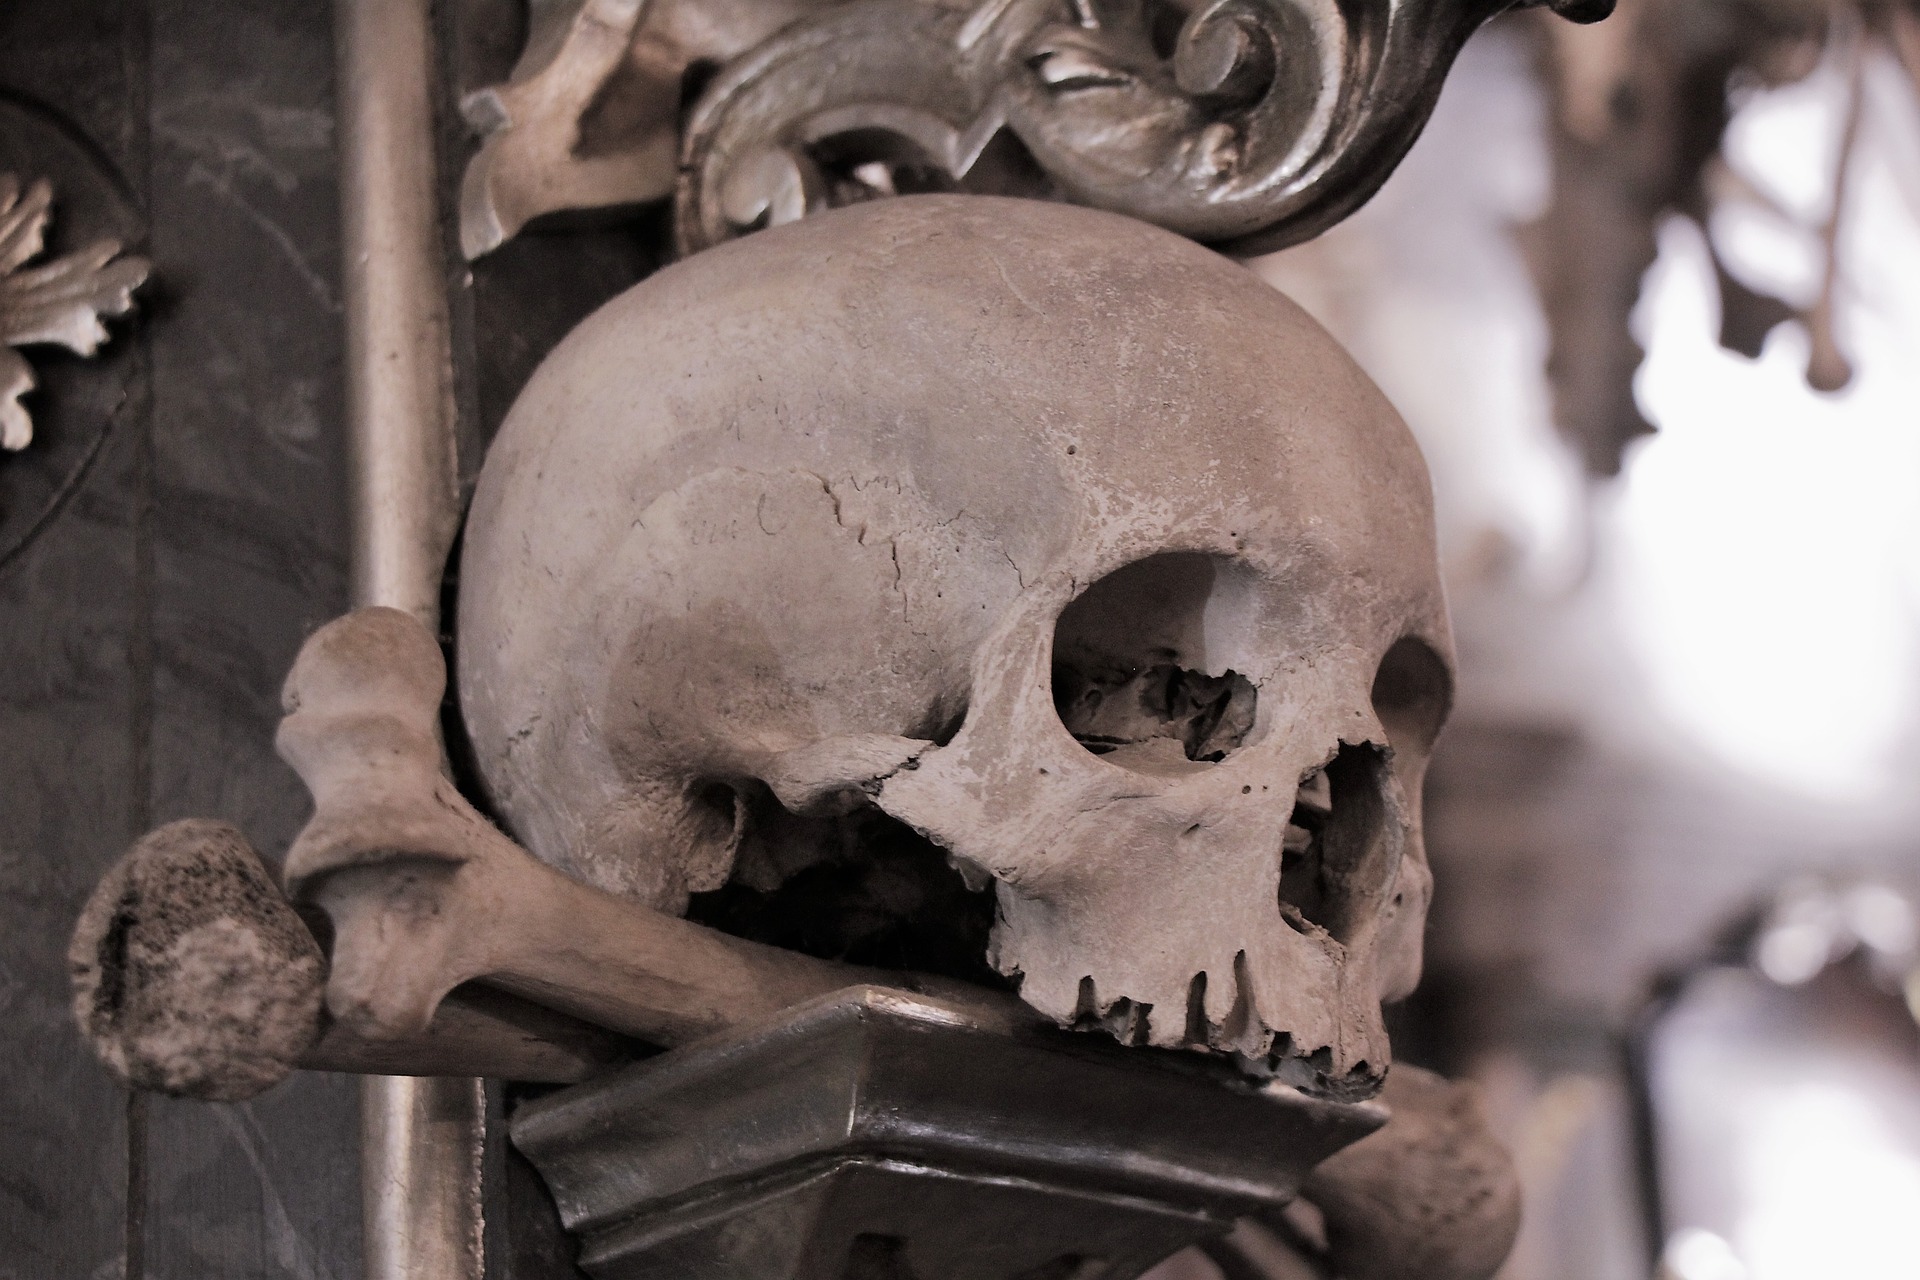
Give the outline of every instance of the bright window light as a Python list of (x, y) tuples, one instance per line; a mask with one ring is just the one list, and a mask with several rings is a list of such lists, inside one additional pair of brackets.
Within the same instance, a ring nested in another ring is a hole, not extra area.
[(1663, 1204), (1670, 1231), (1662, 1255), (1662, 1280), (1913, 1280), (1920, 1275), (1920, 1041), (1899, 998), (1883, 987), (1856, 953), (1787, 988), (1743, 967), (1712, 968), (1693, 975), (1653, 1026), (1646, 1058)]
[(1757, 1096), (1738, 1160), (1747, 1206), (1735, 1229), (1733, 1238), (1752, 1280), (1913, 1280), (1920, 1272), (1920, 1158), (1900, 1143), (1875, 1099), (1838, 1083), (1805, 1081), (1773, 1097)]
[[(1612, 581), (1621, 625), (1664, 711), (1726, 762), (1768, 780), (1834, 799), (1865, 799), (1907, 782), (1899, 754), (1920, 703), (1920, 320), (1920, 220), (1909, 194), (1920, 159), (1912, 129), (1899, 124), (1916, 110), (1910, 92), (1874, 63), (1841, 235), (1840, 330), (1857, 376), (1839, 395), (1819, 395), (1804, 384), (1809, 338), (1798, 324), (1776, 328), (1758, 362), (1717, 347), (1718, 300), (1705, 241), (1696, 226), (1677, 218), (1665, 225), (1635, 320), (1648, 353), (1635, 390), (1660, 432), (1631, 453), (1612, 511), (1619, 548)], [(1817, 174), (1831, 174), (1845, 80), (1830, 67), (1801, 85), (1757, 96), (1737, 115), (1729, 140), (1730, 156), (1749, 181), (1799, 217), (1823, 218)], [(1720, 243), (1735, 266), (1760, 285), (1767, 237), (1787, 246), (1774, 277), (1802, 276), (1811, 231), (1776, 218), (1763, 234), (1736, 226)]]

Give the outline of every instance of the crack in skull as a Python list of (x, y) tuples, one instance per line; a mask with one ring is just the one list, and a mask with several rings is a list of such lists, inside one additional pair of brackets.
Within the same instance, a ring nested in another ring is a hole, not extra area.
[(460, 701), (494, 809), (535, 854), (605, 888), (791, 946), (864, 950), (883, 963), (957, 965), (967, 949), (1049, 1018), (1154, 1046), (1205, 1049), (1321, 1093), (1352, 1096), (1376, 1086), (1389, 1058), (1379, 1003), (1412, 989), (1430, 884), (1419, 837), (1419, 779), (1450, 695), (1449, 638), (1433, 543), (1430, 485), (1415, 443), (1383, 395), (1306, 314), (1231, 261), (1147, 225), (1065, 205), (968, 197), (907, 197), (835, 211), (692, 256), (609, 303), (560, 345), (528, 384), (491, 447), (467, 528), (460, 579)]

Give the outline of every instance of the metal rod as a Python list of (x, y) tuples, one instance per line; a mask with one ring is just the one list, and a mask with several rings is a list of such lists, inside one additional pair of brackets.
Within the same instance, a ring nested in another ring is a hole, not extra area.
[(368, 1280), (479, 1280), (483, 1273), (483, 1224), (479, 1208), (484, 1128), (484, 1090), (478, 1078), (367, 1076), (361, 1083), (362, 1191), (365, 1271)]
[[(436, 183), (432, 86), (437, 83), (428, 0), (335, 0), (354, 603), (401, 607), (436, 628), (441, 581), (458, 517), (449, 327)], [(485, 1101), (478, 1079), (377, 1077), (365, 1078), (361, 1092), (362, 1186), (366, 1280), (481, 1280), (483, 1269), (480, 1173)]]
[(357, 605), (379, 604), (402, 608), (435, 625), (442, 574), (458, 519), (449, 325), (440, 219), (436, 200), (431, 86), (436, 82), (428, 0), (337, 0), (336, 10), (349, 432), (353, 518), (352, 592)]

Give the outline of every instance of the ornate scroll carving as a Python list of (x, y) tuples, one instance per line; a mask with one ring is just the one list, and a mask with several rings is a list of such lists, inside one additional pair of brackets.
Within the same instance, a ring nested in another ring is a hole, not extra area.
[(553, 212), (637, 205), (670, 196), (677, 176), (678, 124), (684, 76), (693, 64), (716, 65), (749, 49), (807, 10), (821, 7), (812, 0), (531, 0), (528, 43), (508, 81), (470, 94), (462, 103), (463, 115), (486, 140), (464, 173), (459, 230), (465, 257), (478, 258), (516, 235), (530, 220)]
[[(542, 213), (640, 203), (662, 197), (676, 184), (672, 155), (681, 89), (691, 70), (735, 59), (699, 99), (679, 144), (677, 238), (685, 253), (817, 209), (911, 190), (960, 188), (1063, 199), (1132, 215), (1235, 252), (1263, 252), (1308, 238), (1343, 218), (1376, 191), (1424, 126), (1457, 50), (1474, 29), (1514, 0), (1120, 0), (723, 0), (537, 0), (530, 44), (511, 81), (468, 98), (467, 115), (490, 136), (468, 170), (462, 201), (462, 241), (469, 258), (488, 252)], [(1562, 15), (1585, 22), (1605, 15), (1612, 0), (1548, 0)]]
[[(1006, 185), (1002, 173), (974, 184), (976, 166), (1003, 130), (1019, 140), (1037, 172), (1014, 185), (1137, 217), (1236, 252), (1263, 252), (1308, 238), (1343, 218), (1378, 188), (1424, 126), (1456, 52), (1469, 34), (1510, 0), (1206, 0), (1187, 12), (1139, 0), (985, 0), (971, 7), (862, 0), (788, 28), (730, 69), (706, 94), (687, 128), (679, 196), (679, 237), (687, 252), (814, 208), (890, 193), (904, 185)], [(1579, 20), (1604, 16), (1609, 0), (1569, 0), (1554, 7)]]
[(32, 421), (19, 398), (36, 385), (32, 368), (14, 348), (39, 344), (61, 345), (80, 355), (92, 355), (109, 336), (100, 318), (125, 314), (133, 307), (132, 294), (150, 272), (145, 258), (120, 256), (121, 246), (114, 240), (102, 240), (87, 248), (35, 266), (27, 266), (42, 251), (51, 214), (52, 188), (43, 178), (24, 190), (15, 174), (0, 174), (0, 450), (19, 451), (32, 441)]

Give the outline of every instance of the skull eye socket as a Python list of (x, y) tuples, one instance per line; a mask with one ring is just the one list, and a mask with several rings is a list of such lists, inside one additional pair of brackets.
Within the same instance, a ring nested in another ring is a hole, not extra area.
[(1371, 704), (1393, 747), (1424, 754), (1433, 744), (1449, 712), (1452, 699), (1452, 677), (1444, 660), (1431, 646), (1416, 637), (1408, 636), (1397, 641), (1383, 657), (1372, 685)]
[(1250, 679), (1226, 665), (1251, 614), (1252, 573), (1242, 564), (1200, 553), (1163, 553), (1132, 563), (1095, 582), (1063, 611), (1055, 629), (1052, 677), (1055, 708), (1065, 729), (1089, 751), (1145, 772), (1180, 772), (1218, 762), (1245, 743), (1254, 729), (1257, 693)]

